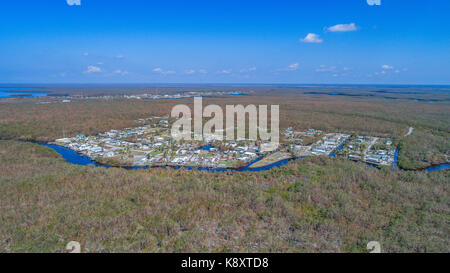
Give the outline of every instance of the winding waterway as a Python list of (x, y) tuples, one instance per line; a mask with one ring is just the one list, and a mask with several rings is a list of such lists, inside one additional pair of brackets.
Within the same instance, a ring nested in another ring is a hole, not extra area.
[[(279, 168), (280, 167), (287, 164), (289, 161), (294, 160), (299, 158), (289, 159), (285, 159), (269, 165), (257, 168), (250, 168), (251, 165), (261, 160), (263, 158), (261, 157), (252, 161), (245, 166), (237, 169), (231, 168), (213, 168), (203, 167), (181, 166), (145, 166), (123, 167), (126, 169), (134, 170), (154, 168), (168, 168), (177, 169), (196, 170), (212, 172), (224, 172), (228, 171), (245, 172), (256, 172), (260, 171), (269, 170), (275, 167)], [(52, 149), (58, 153), (69, 163), (77, 165), (92, 165), (97, 167), (101, 167), (110, 168), (111, 166), (100, 164), (88, 157), (68, 148), (67, 148), (53, 144), (45, 143), (37, 143), (39, 144), (48, 147)], [(430, 172), (439, 171), (449, 169), (450, 164), (446, 163), (430, 167), (423, 170)], [(395, 166), (398, 168), (398, 150), (397, 150), (394, 157)], [(377, 168), (374, 165), (366, 164), (369, 167)], [(343, 142), (338, 148), (340, 150), (344, 144)], [(334, 152), (330, 154), (331, 157), (335, 157)]]
[[(284, 165), (288, 163), (291, 159), (285, 159), (269, 165), (257, 168), (250, 168), (251, 165), (257, 162), (263, 158), (261, 157), (252, 161), (245, 166), (240, 168), (213, 168), (203, 167), (181, 166), (145, 166), (123, 167), (126, 169), (134, 169), (132, 170), (155, 168), (169, 168), (178, 169), (182, 168), (188, 170), (197, 170), (213, 172), (221, 172), (232, 171), (243, 172), (245, 171), (254, 172), (266, 170), (269, 170), (275, 167), (279, 167)], [(53, 144), (45, 143), (38, 143), (39, 144), (51, 148), (61, 155), (66, 161), (66, 162), (77, 165), (93, 165), (97, 167), (104, 167), (109, 168), (112, 166), (104, 165), (100, 164), (88, 157), (84, 155), (78, 153), (74, 150)]]

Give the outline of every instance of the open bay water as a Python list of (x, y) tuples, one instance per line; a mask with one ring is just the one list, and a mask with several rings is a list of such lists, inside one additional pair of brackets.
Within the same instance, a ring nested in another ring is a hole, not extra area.
[(49, 93), (39, 92), (32, 92), (28, 90), (34, 90), (34, 88), (16, 88), (0, 87), (0, 98), (4, 98), (21, 97), (41, 97), (49, 95), (47, 94)]

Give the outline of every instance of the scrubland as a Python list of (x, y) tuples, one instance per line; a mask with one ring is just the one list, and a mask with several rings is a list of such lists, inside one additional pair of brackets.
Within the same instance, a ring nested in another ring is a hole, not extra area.
[[(156, 169), (133, 171), (121, 169), (70, 165), (51, 149), (20, 140), (49, 141), (65, 136), (87, 135), (134, 126), (136, 119), (169, 114), (173, 105), (181, 103), (192, 104), (192, 99), (163, 101), (112, 99), (73, 100), (69, 103), (36, 104), (49, 98), (0, 100), (0, 226), (0, 252), (64, 252), (68, 241), (79, 241), (84, 252), (366, 252), (367, 241), (380, 241), (383, 252), (449, 252), (449, 170), (430, 173), (422, 171), (405, 171), (448, 161), (450, 128), (448, 92), (436, 92), (433, 103), (411, 100), (410, 95), (425, 99), (426, 94), (394, 90), (396, 100), (378, 97), (362, 97), (350, 90), (351, 97), (308, 94), (304, 91), (265, 88), (261, 93), (240, 97), (204, 98), (203, 104), (280, 104), (280, 128), (292, 127), (296, 130), (313, 128), (325, 131), (367, 135), (392, 138), (400, 149), (399, 160), (400, 170), (387, 168), (375, 169), (345, 159), (321, 157), (313, 157), (294, 161), (278, 169), (253, 173), (212, 173), (186, 170)], [(413, 133), (405, 138), (409, 127), (414, 127)]]
[(345, 252), (365, 252), (366, 243), (373, 240), (380, 241), (383, 252), (449, 252), (449, 212), (448, 171), (432, 173), (373, 169), (345, 160), (318, 157), (295, 161), (279, 169), (254, 173), (210, 173), (193, 171), (156, 169), (135, 171), (70, 165), (50, 149), (35, 144), (12, 141), (0, 141), (0, 252), (64, 252), (68, 241), (79, 241), (84, 252)]
[[(297, 130), (312, 128), (330, 132), (340, 132), (393, 138), (400, 147), (400, 166), (409, 169), (421, 168), (435, 164), (446, 162), (450, 153), (450, 104), (448, 92), (438, 92), (427, 94), (430, 99), (434, 98), (436, 102), (430, 103), (408, 99), (410, 96), (423, 97), (422, 93), (399, 91), (396, 99), (386, 99), (382, 97), (354, 97), (307, 94), (309, 89), (289, 92), (284, 89), (267, 90), (263, 89), (249, 96), (204, 98), (203, 105), (214, 104), (224, 106), (228, 104), (280, 105), (280, 129), (290, 126)], [(118, 99), (106, 100), (100, 99), (76, 100), (70, 103), (35, 104), (48, 98), (38, 98), (36, 99), (20, 99), (0, 101), (0, 139), (13, 139), (43, 141), (49, 141), (66, 136), (74, 136), (80, 134), (90, 135), (107, 131), (111, 129), (120, 129), (137, 125), (133, 120), (152, 116), (169, 115), (173, 106), (180, 103), (192, 105), (193, 99), (173, 100), (136, 100)], [(410, 127), (415, 127), (412, 136), (404, 137)], [(355, 91), (344, 90), (353, 96)]]

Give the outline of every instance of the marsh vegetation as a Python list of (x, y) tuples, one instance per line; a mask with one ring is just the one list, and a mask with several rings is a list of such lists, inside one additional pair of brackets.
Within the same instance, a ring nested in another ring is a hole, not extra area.
[[(449, 171), (428, 172), (395, 170), (389, 168), (373, 169), (345, 159), (320, 156), (293, 161), (280, 168), (254, 173), (210, 173), (198, 171), (154, 169), (131, 171), (121, 169), (70, 165), (49, 148), (17, 140), (51, 141), (64, 136), (87, 135), (134, 126), (133, 120), (150, 116), (168, 114), (172, 106), (179, 103), (191, 104), (193, 100), (161, 101), (125, 100), (75, 100), (68, 104), (36, 104), (44, 98), (16, 98), (0, 101), (0, 181), (0, 252), (63, 252), (68, 241), (80, 241), (85, 252), (355, 252), (364, 252), (368, 241), (376, 240), (381, 242), (383, 252), (449, 252)], [(280, 128), (290, 127), (299, 131), (315, 128), (328, 132), (342, 132), (393, 139), (400, 147), (399, 162), (401, 167), (412, 169), (448, 161), (450, 132), (448, 92), (440, 90), (425, 94), (420, 90), (383, 88), (397, 99), (382, 98), (375, 87), (364, 90), (376, 96), (335, 96), (306, 93), (312, 91), (331, 92), (332, 87), (291, 88), (283, 87), (263, 87), (256, 96), (204, 98), (204, 104), (280, 104)], [(435, 99), (434, 103), (410, 100), (409, 96), (418, 96), (422, 99)], [(339, 92), (355, 93), (340, 86)], [(413, 133), (406, 137), (409, 127), (414, 127)]]

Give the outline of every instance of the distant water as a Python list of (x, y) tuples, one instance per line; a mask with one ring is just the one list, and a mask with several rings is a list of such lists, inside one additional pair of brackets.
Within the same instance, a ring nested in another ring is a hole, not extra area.
[(49, 93), (39, 92), (28, 92), (29, 89), (34, 89), (32, 88), (12, 88), (0, 87), (0, 98), (22, 97), (41, 97), (49, 95), (47, 94)]
[[(303, 94), (316, 95), (338, 96), (355, 97), (369, 97), (382, 98), (392, 100), (398, 100), (402, 99), (407, 100), (411, 100), (417, 102), (422, 102), (433, 103), (443, 101), (449, 101), (449, 99), (444, 99), (440, 100), (436, 99), (429, 99), (411, 98), (413, 97), (405, 98), (400, 97), (382, 96), (377, 96), (373, 94), (356, 94), (352, 93), (332, 92), (333, 93), (321, 92), (312, 91), (310, 92), (306, 92)], [(418, 94), (420, 93), (402, 92), (404, 93), (399, 92), (395, 93), (394, 92), (380, 91), (372, 91), (370, 92), (381, 93), (402, 94)]]

